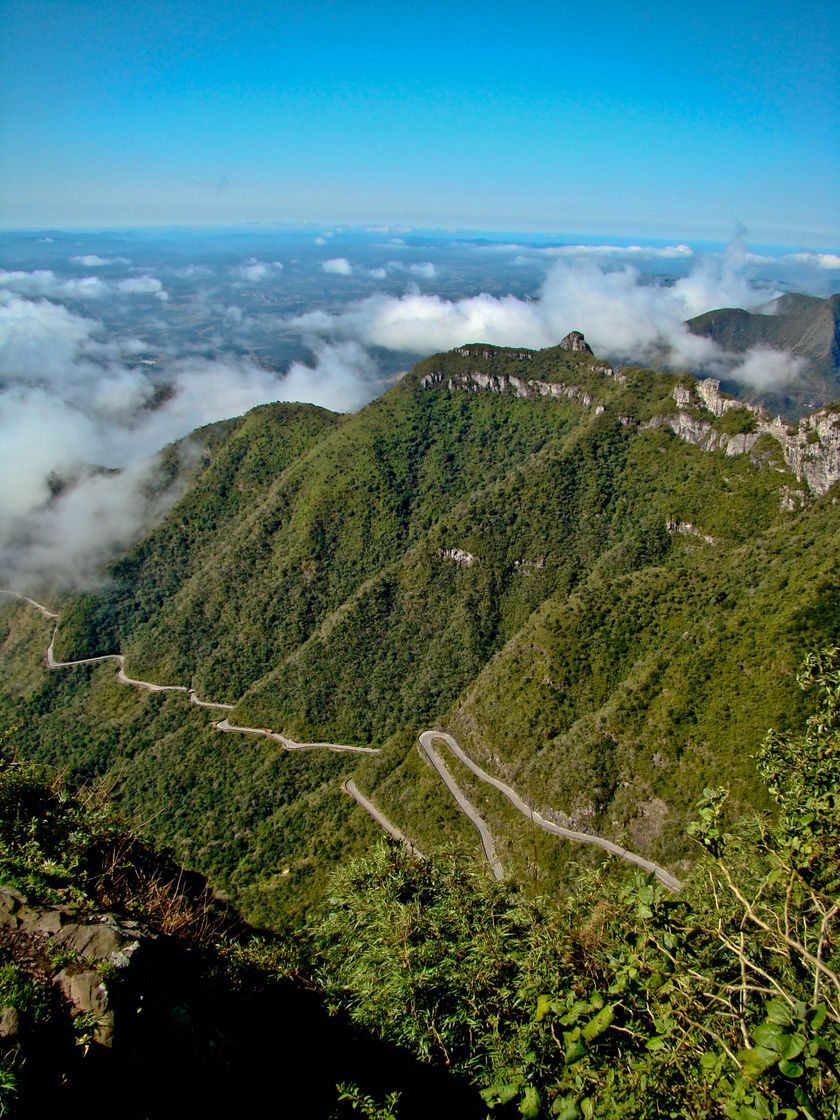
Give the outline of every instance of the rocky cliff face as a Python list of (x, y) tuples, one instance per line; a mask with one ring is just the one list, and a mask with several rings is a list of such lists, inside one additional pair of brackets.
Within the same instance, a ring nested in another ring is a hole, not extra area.
[(581, 352), (592, 354), (592, 350), (586, 341), (584, 335), (578, 331), (572, 331), (563, 338), (559, 344), (562, 349), (570, 351)]
[(488, 391), (498, 393), (511, 393), (519, 398), (532, 399), (543, 397), (573, 400), (588, 408), (594, 406), (596, 414), (603, 412), (604, 406), (594, 400), (590, 393), (581, 387), (560, 382), (552, 383), (536, 380), (526, 380), (510, 375), (497, 376), (479, 371), (474, 371), (470, 373), (454, 376), (441, 372), (429, 373), (421, 379), (422, 388), (432, 388), (443, 387), (451, 391)]
[[(151, 1001), (152, 980), (158, 978), (158, 989), (167, 982), (163, 978), (177, 970), (181, 962), (173, 945), (131, 920), (108, 913), (84, 914), (69, 906), (45, 906), (34, 903), (13, 887), (0, 885), (0, 942), (9, 958), (38, 959), (42, 971), (49, 971), (52, 987), (65, 1003), (69, 1017), (88, 1016), (92, 1041), (107, 1048), (133, 1028), (142, 1005)], [(11, 1007), (0, 1009), (0, 1037), (6, 1046), (26, 1038), (29, 1026)]]
[[(830, 407), (819, 410), (801, 419), (797, 427), (791, 428), (778, 417), (772, 417), (762, 408), (746, 404), (721, 393), (719, 380), (706, 379), (697, 382), (691, 389), (679, 384), (674, 391), (678, 412), (648, 423), (650, 427), (665, 424), (681, 438), (706, 450), (719, 450), (730, 456), (752, 453), (761, 436), (770, 436), (779, 443), (785, 463), (798, 480), (806, 485), (812, 494), (819, 496), (827, 492), (840, 478), (840, 411)], [(698, 406), (718, 419), (733, 409), (747, 410), (755, 418), (752, 431), (730, 434), (719, 431), (713, 423), (697, 416)]]
[[(646, 421), (641, 428), (666, 425), (680, 438), (708, 451), (720, 451), (729, 456), (750, 454), (766, 460), (768, 454), (754, 451), (761, 437), (769, 436), (779, 444), (785, 464), (810, 493), (819, 496), (827, 492), (840, 478), (840, 410), (830, 406), (803, 417), (796, 427), (789, 426), (778, 416), (772, 417), (762, 406), (755, 406), (721, 393), (719, 379), (707, 378), (696, 382), (693, 386), (677, 385), (674, 390), (677, 412)], [(606, 409), (587, 388), (560, 381), (554, 382), (474, 369), (467, 372), (450, 373), (439, 369), (426, 374), (419, 382), (424, 389), (443, 388), (449, 391), (488, 392), (513, 395), (523, 399), (553, 398), (573, 401), (599, 415)], [(730, 432), (715, 422), (734, 410), (740, 410), (750, 417), (742, 431)], [(591, 352), (580, 332), (571, 332), (560, 344), (563, 349)], [(626, 375), (598, 362), (587, 367), (589, 371), (613, 378), (619, 384), (626, 384)], [(455, 352), (471, 358), (493, 358), (492, 352), (464, 346)], [(791, 492), (784, 500), (793, 509), (804, 496)], [(523, 351), (515, 354), (519, 360), (532, 360), (532, 351)], [(636, 423), (630, 417), (621, 417), (622, 424)]]
[[(437, 370), (425, 375), (420, 382), (422, 388), (434, 388), (443, 387), (451, 391), (487, 391), (502, 394), (509, 393), (524, 399), (536, 399), (542, 397), (573, 400), (587, 408), (594, 407), (596, 415), (604, 411), (604, 406), (593, 398), (592, 394), (581, 386), (558, 381), (552, 382), (506, 374), (496, 374), (474, 369), (466, 373), (450, 374)], [(572, 330), (559, 344), (559, 349), (592, 355), (592, 351), (581, 332)], [(474, 359), (492, 360), (497, 355), (492, 351), (469, 346), (456, 348), (454, 353)], [(590, 371), (612, 376), (617, 376), (614, 370), (598, 362), (587, 367)], [(534, 354), (533, 350), (511, 351), (511, 357), (523, 361), (532, 361)]]

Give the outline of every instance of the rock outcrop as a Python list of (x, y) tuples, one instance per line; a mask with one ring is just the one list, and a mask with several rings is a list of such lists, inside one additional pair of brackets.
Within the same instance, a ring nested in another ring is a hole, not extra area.
[[(771, 417), (763, 408), (750, 405), (721, 393), (719, 380), (706, 379), (697, 382), (693, 387), (678, 385), (673, 389), (678, 412), (648, 422), (643, 427), (667, 426), (682, 439), (709, 451), (721, 451), (727, 455), (752, 454), (761, 436), (770, 436), (779, 444), (784, 462), (793, 474), (817, 497), (825, 493), (840, 479), (840, 411), (830, 407), (821, 409), (802, 418), (796, 428), (791, 428), (778, 417)], [(707, 411), (716, 419), (735, 409), (750, 412), (753, 417), (752, 431), (728, 434), (717, 429), (712, 421), (704, 419), (697, 410)]]
[(561, 349), (592, 354), (593, 353), (582, 332), (575, 330), (566, 335), (559, 344)]
[[(130, 920), (120, 921), (112, 914), (101, 914), (85, 918), (64, 906), (43, 907), (31, 904), (22, 893), (8, 885), (0, 888), (0, 924), (7, 944), (26, 943), (42, 962), (60, 961), (52, 973), (52, 984), (67, 1003), (71, 1017), (86, 1015), (91, 1017), (94, 1041), (105, 1047), (113, 1046), (119, 1010), (127, 1017), (135, 1016), (141, 1000), (139, 978), (146, 984), (148, 972), (145, 966), (159, 949), (159, 939)], [(7, 1015), (4, 1024), (6, 1037), (11, 1036)], [(0, 1019), (10, 1009), (0, 1009)]]
[(424, 375), (420, 383), (423, 388), (433, 388), (442, 387), (452, 391), (488, 391), (498, 393), (510, 393), (522, 399), (536, 399), (542, 397), (572, 400), (588, 408), (594, 406), (596, 415), (604, 411), (604, 406), (594, 400), (590, 393), (581, 387), (560, 382), (546, 382), (538, 380), (525, 380), (512, 375), (499, 376), (478, 371), (455, 375), (448, 375), (440, 371)]

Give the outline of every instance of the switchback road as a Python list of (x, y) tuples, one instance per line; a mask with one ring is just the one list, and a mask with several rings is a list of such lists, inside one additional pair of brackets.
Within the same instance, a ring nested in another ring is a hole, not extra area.
[(424, 859), (425, 855), (405, 835), (402, 831), (398, 828), (366, 797), (360, 792), (351, 778), (342, 783), (343, 790), (357, 802), (360, 806), (379, 826), (396, 840), (405, 845), (409, 852), (417, 858)]
[[(603, 837), (564, 828), (546, 819), (528, 805), (515, 790), (500, 780), (491, 776), (470, 758), (451, 735), (437, 731), (424, 731), (419, 737), (421, 747), (446, 782), (461, 805), (453, 787), (466, 799), (435, 751), (432, 742), (436, 739), (442, 741), (454, 756), (482, 781), (496, 788), (524, 815), (538, 827), (567, 839), (596, 846), (655, 875), (667, 887), (674, 892), (682, 890), (682, 882), (659, 865)], [(484, 834), (473, 815), (467, 813), (479, 829), (487, 859), (494, 873), (499, 878), (485, 844)], [(448, 780), (435, 762), (435, 757), (448, 775)], [(487, 824), (475, 813), (485, 829)]]
[[(55, 660), (54, 647), (58, 625), (59, 615), (51, 611), (33, 599), (9, 590), (0, 589), (0, 593), (30, 604), (48, 619), (55, 620), (55, 626), (45, 656), (47, 667), (52, 670), (65, 669), (111, 661), (117, 665), (117, 680), (122, 684), (151, 692), (175, 692), (187, 694), (192, 704), (203, 708), (233, 711), (234, 705), (200, 700), (194, 689), (179, 685), (164, 685), (127, 676), (124, 669), (125, 661), (123, 654), (116, 653), (64, 661)], [(266, 737), (278, 743), (287, 751), (322, 749), (339, 752), (375, 754), (380, 753), (377, 748), (321, 742), (313, 743), (299, 743), (271, 729), (232, 725), (226, 718), (214, 725), (220, 732), (233, 732)]]
[[(500, 792), (537, 827), (566, 839), (595, 846), (654, 875), (671, 891), (681, 891), (682, 883), (668, 871), (657, 864), (605, 838), (565, 828), (548, 820), (526, 803), (518, 793), (505, 783), (489, 774), (470, 758), (451, 735), (440, 731), (428, 730), (419, 734), (420, 748), (452, 794), (461, 809), (478, 831), (487, 863), (497, 881), (504, 878), (504, 871), (496, 853), (494, 841), (486, 823), (459, 786), (434, 746), (435, 739), (441, 741), (453, 755), (477, 777)], [(128, 677), (124, 670), (125, 660), (122, 654), (116, 653), (58, 662), (53, 655), (59, 616), (35, 600), (12, 591), (0, 588), (0, 593), (27, 603), (55, 623), (45, 657), (49, 669), (56, 670), (111, 661), (117, 665), (117, 678), (120, 683), (152, 692), (177, 692), (186, 694), (192, 704), (205, 708), (233, 711), (234, 705), (200, 700), (193, 688), (179, 685), (165, 685)], [(329, 751), (362, 754), (379, 754), (379, 748), (324, 742), (299, 743), (271, 729), (234, 725), (225, 718), (213, 725), (220, 732), (245, 734), (269, 738), (288, 751), (324, 749)], [(387, 832), (405, 844), (417, 855), (422, 854), (355, 786), (350, 779), (342, 787)]]

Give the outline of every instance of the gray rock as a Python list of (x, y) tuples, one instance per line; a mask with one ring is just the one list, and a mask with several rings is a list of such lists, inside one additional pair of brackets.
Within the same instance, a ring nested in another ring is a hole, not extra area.
[(140, 946), (135, 931), (124, 931), (113, 921), (103, 921), (98, 923), (86, 924), (72, 923), (64, 926), (55, 934), (54, 941), (56, 945), (61, 945), (85, 960), (96, 962), (107, 962), (118, 968), (126, 967), (131, 957)]
[(53, 983), (72, 1006), (76, 1014), (91, 1014), (96, 1021), (95, 1034), (96, 1041), (105, 1046), (111, 1046), (113, 1041), (114, 1015), (110, 1007), (107, 989), (99, 973), (92, 970), (74, 972), (64, 969), (54, 977)]
[(10, 926), (15, 929), (19, 923), (18, 913), (26, 901), (24, 896), (14, 888), (4, 885), (0, 890), (0, 925)]
[(8, 1006), (0, 1010), (0, 1038), (9, 1039), (14, 1039), (20, 1034), (20, 1019), (18, 1011), (14, 1007)]
[[(680, 410), (675, 414), (645, 422), (641, 427), (645, 429), (666, 425), (680, 438), (707, 451), (723, 451), (728, 457), (751, 452), (761, 435), (769, 435), (779, 443), (785, 463), (798, 480), (806, 485), (812, 494), (822, 496), (840, 479), (840, 414), (830, 408), (821, 409), (801, 419), (797, 428), (792, 430), (779, 417), (771, 418), (764, 409), (723, 395), (717, 379), (710, 378), (696, 382), (693, 392), (677, 385), (673, 394)], [(718, 418), (732, 409), (742, 409), (755, 414), (755, 428), (753, 432), (730, 435), (716, 431), (712, 424), (683, 410), (693, 404), (702, 406)]]
[(48, 934), (54, 934), (61, 930), (65, 919), (69, 916), (65, 910), (53, 909), (42, 913), (33, 921), (29, 924), (29, 928)]
[(584, 352), (592, 354), (592, 350), (586, 341), (584, 335), (579, 331), (572, 331), (563, 338), (560, 343), (560, 348), (569, 351), (573, 351)]

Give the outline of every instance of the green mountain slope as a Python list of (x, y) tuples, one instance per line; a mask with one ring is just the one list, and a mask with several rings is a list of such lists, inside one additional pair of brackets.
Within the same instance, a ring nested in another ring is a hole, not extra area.
[[(704, 785), (731, 783), (734, 811), (758, 796), (746, 749), (770, 726), (796, 726), (802, 711), (793, 671), (808, 649), (838, 641), (840, 511), (831, 498), (837, 458), (836, 414), (825, 411), (792, 436), (685, 379), (641, 370), (612, 371), (589, 354), (470, 346), (425, 360), (382, 397), (355, 415), (338, 417), (307, 406), (267, 406), (236, 423), (179, 504), (113, 570), (106, 591), (70, 602), (62, 612), (55, 654), (67, 659), (121, 649), (132, 677), (193, 687), (204, 698), (234, 704), (231, 723), (279, 730), (296, 739), (375, 744), (380, 755), (288, 754), (264, 740), (223, 734), (181, 695), (140, 694), (115, 684), (111, 664), (48, 673), (37, 665), (48, 629), (24, 607), (6, 608), (4, 713), (20, 726), (22, 749), (81, 775), (111, 772), (122, 804), (146, 817), (146, 829), (237, 896), (251, 916), (275, 924), (317, 895), (329, 865), (375, 839), (377, 828), (340, 790), (351, 775), (403, 831), (427, 848), (452, 838), (477, 851), (477, 836), (415, 748), (417, 731), (434, 725), (451, 728), (474, 758), (555, 820), (609, 836), (668, 864), (686, 858), (685, 822)], [(503, 798), (453, 763), (453, 770), (489, 821), (506, 868), (550, 884), (568, 875), (567, 861), (598, 859), (594, 853), (534, 832)]]

